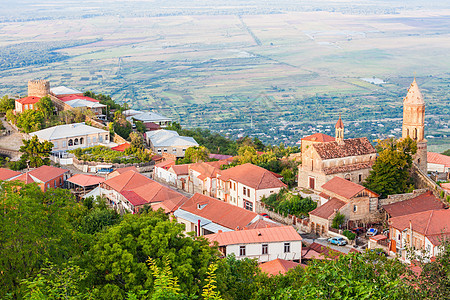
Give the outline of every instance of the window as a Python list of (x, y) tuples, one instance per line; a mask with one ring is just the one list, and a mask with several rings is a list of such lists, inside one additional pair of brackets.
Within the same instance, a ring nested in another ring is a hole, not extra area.
[(164, 153), (167, 153), (168, 150), (166, 149), (168, 148), (164, 148)]
[(268, 254), (268, 244), (262, 244), (262, 254)]
[(186, 148), (183, 148), (182, 151), (185, 152), (186, 150)]
[(67, 141), (62, 141), (62, 148), (65, 148), (67, 143), (65, 142)]
[(99, 137), (99, 142), (102, 143), (103, 141), (103, 137), (101, 134)]
[(362, 180), (362, 174), (359, 174), (359, 182), (363, 181)]
[(357, 212), (357, 207), (355, 204), (353, 207), (353, 212)]
[(90, 144), (91, 140), (91, 138), (89, 137), (87, 137), (87, 144)]
[(244, 208), (248, 210), (253, 211), (253, 204), (252, 202), (244, 201)]
[(236, 190), (236, 183), (233, 183), (234, 188), (232, 189), (235, 190)]
[(161, 148), (158, 148), (157, 151), (159, 153), (163, 152), (162, 151)]
[(105, 140), (108, 141), (108, 135), (105, 135)]
[(75, 138), (74, 143), (74, 145), (78, 145), (79, 143), (79, 142), (78, 138)]
[(93, 143), (96, 143), (97, 142), (97, 138), (95, 137), (93, 137)]
[(53, 142), (54, 146), (54, 148), (58, 148), (58, 142)]
[(247, 194), (246, 189), (246, 187), (243, 187), (243, 192), (244, 196)]
[(240, 246), (239, 252), (239, 256), (246, 256), (246, 246), (244, 245), (245, 246)]
[(26, 103), (25, 105), (25, 110), (29, 109), (28, 108), (28, 105)]
[(284, 243), (284, 253), (290, 253), (290, 243)]
[(30, 109), (33, 109), (33, 104), (30, 104)]
[(80, 145), (83, 145), (84, 141), (84, 138), (80, 138)]
[(55, 189), (57, 186), (57, 182), (58, 181), (54, 180), (54, 185)]
[(176, 148), (173, 148), (172, 151), (174, 154), (178, 151), (177, 150)]
[(68, 146), (73, 146), (73, 140), (71, 139), (69, 139), (68, 144)]
[(248, 187), (247, 192), (247, 196), (250, 197), (250, 189)]

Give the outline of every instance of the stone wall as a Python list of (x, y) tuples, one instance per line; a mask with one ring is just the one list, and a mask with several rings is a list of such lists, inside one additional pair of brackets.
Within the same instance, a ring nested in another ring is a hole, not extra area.
[(304, 232), (310, 232), (309, 220), (307, 219), (301, 219), (291, 215), (285, 216), (282, 215), (276, 212), (270, 210), (267, 206), (262, 203), (258, 201), (257, 200), (255, 207), (255, 212), (259, 214), (264, 213), (265, 213), (273, 220), (282, 224), (287, 225), (291, 225), (298, 230)]
[(410, 173), (414, 181), (416, 187), (420, 189), (427, 189), (433, 192), (434, 195), (439, 198), (441, 193), (441, 191), (443, 191), (445, 195), (449, 195), (449, 193), (445, 191), (431, 179), (422, 171), (414, 164), (413, 165), (410, 172)]
[(29, 81), (28, 82), (28, 96), (32, 96), (41, 98), (47, 96), (50, 92), (50, 82), (46, 80), (31, 80)]
[(417, 189), (412, 192), (413, 193), (408, 193), (400, 194), (390, 195), (385, 199), (379, 199), (379, 208), (380, 208), (384, 205), (385, 205), (402, 201), (411, 199), (427, 192), (427, 189)]

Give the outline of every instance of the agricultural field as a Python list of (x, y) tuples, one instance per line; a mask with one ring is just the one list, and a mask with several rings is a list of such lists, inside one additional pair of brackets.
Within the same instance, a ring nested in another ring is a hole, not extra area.
[[(346, 137), (368, 136), (373, 140), (388, 136), (399, 136), (402, 116), (402, 100), (415, 74), (427, 103), (427, 134), (431, 151), (450, 149), (450, 55), (450, 7), (429, 6), (418, 8), (422, 1), (413, 1), (411, 8), (400, 5), (401, 1), (383, 2), (363, 1), (358, 5), (343, 1), (318, 1), (315, 8), (305, 2), (271, 1), (260, 4), (254, 1), (231, 1), (224, 5), (214, 2), (196, 6), (186, 1), (161, 2), (157, 1), (105, 1), (111, 5), (99, 8), (95, 2), (87, 1), (78, 6), (70, 1), (52, 1), (39, 7), (38, 14), (30, 14), (36, 7), (23, 0), (22, 18), (17, 19), (14, 6), (0, 12), (0, 95), (26, 95), (27, 79), (49, 79), (52, 86), (64, 85), (82, 90), (110, 94), (117, 102), (128, 103), (132, 108), (157, 110), (188, 127), (205, 127), (235, 138), (246, 135), (257, 136), (268, 144), (295, 144), (302, 136), (319, 131), (333, 135), (335, 122), (341, 113), (347, 129)], [(15, 48), (20, 49), (20, 64), (13, 52)], [(67, 2), (73, 5), (70, 10), (62, 5)]]

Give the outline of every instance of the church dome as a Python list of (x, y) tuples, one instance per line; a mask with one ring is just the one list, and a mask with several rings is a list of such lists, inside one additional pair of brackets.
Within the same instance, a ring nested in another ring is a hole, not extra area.
[(415, 79), (414, 80), (412, 84), (411, 84), (409, 88), (406, 96), (404, 100), (404, 104), (420, 105), (424, 105), (425, 103), (423, 99), (422, 95), (418, 86)]

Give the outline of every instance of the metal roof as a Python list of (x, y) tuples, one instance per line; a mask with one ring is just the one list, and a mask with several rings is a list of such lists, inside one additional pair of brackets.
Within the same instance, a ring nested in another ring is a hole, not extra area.
[(78, 90), (74, 89), (73, 89), (63, 86), (60, 86), (52, 88), (50, 90), (54, 95), (58, 95), (75, 94), (80, 94), (84, 93)]
[(86, 125), (83, 123), (75, 123), (73, 124), (67, 124), (55, 126), (38, 131), (30, 133), (31, 137), (35, 135), (40, 139), (49, 141), (64, 138), (80, 136), (91, 134), (106, 134), (110, 132), (101, 129)]

